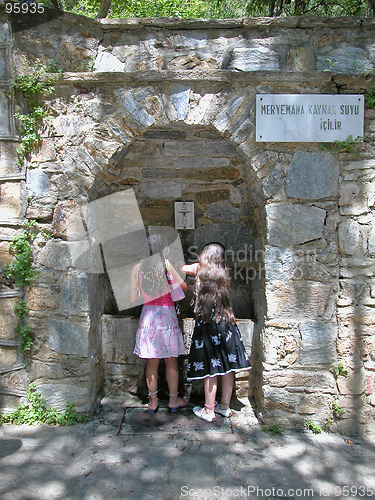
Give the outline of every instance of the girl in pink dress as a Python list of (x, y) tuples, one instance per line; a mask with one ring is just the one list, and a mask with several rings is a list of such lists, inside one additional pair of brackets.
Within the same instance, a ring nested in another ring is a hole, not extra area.
[(131, 276), (130, 293), (130, 301), (135, 302), (141, 293), (144, 305), (143, 306), (136, 335), (136, 341), (134, 353), (141, 358), (147, 359), (146, 370), (146, 381), (148, 389), (149, 405), (148, 413), (155, 413), (159, 406), (157, 393), (158, 379), (158, 370), (160, 359), (165, 359), (166, 375), (170, 397), (168, 406), (171, 412), (175, 412), (187, 404), (187, 400), (178, 397), (178, 368), (177, 359), (179, 355), (185, 354), (185, 350), (181, 331), (179, 327), (174, 303), (171, 296), (169, 285), (174, 281), (185, 291), (186, 284), (166, 257), (168, 253), (167, 240), (161, 234), (151, 234), (148, 238), (148, 243), (151, 256), (143, 260), (138, 264), (134, 266)]

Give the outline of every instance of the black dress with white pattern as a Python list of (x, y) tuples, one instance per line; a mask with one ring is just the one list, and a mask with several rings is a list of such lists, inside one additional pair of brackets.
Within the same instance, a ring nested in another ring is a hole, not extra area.
[(222, 319), (218, 324), (213, 320), (206, 322), (199, 320), (196, 321), (192, 339), (188, 360), (187, 381), (195, 380), (209, 377), (225, 375), (226, 373), (247, 370), (251, 368), (249, 358), (245, 350), (241, 337), (240, 332), (237, 326)]

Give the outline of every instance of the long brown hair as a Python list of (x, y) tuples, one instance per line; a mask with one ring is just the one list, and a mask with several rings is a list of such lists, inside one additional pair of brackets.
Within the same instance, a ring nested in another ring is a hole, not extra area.
[(218, 323), (222, 318), (231, 323), (235, 323), (235, 317), (232, 309), (230, 287), (230, 280), (229, 271), (226, 266), (224, 261), (225, 253), (224, 247), (218, 243), (210, 243), (204, 247), (199, 258), (199, 264), (196, 275), (197, 290), (196, 305), (196, 318), (208, 322), (213, 319)]

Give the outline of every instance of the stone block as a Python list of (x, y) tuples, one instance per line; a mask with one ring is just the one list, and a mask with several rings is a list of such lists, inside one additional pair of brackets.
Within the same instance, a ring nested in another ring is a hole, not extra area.
[(47, 173), (42, 170), (38, 168), (39, 169), (29, 169), (27, 175), (27, 187), (30, 194), (34, 196), (41, 197), (47, 196), (48, 192), (49, 177)]
[(18, 349), (5, 347), (0, 346), (0, 366), (9, 366), (15, 364), (18, 360)]
[(346, 183), (342, 183), (340, 187), (340, 191), (339, 206), (349, 206), (356, 202), (355, 201), (360, 192), (361, 191), (359, 186), (358, 183), (352, 182), (348, 182)]
[(282, 410), (287, 412), (296, 413), (301, 399), (300, 395), (290, 392), (282, 388), (266, 386), (264, 388), (264, 392), (263, 406), (265, 410)]
[(352, 255), (363, 255), (363, 252), (361, 252), (362, 233), (363, 229), (361, 225), (357, 221), (348, 219), (344, 221), (339, 224), (338, 232), (339, 238), (339, 250), (341, 254)]
[(180, 182), (172, 181), (166, 181), (162, 183), (157, 183), (154, 181), (144, 181), (138, 184), (143, 196), (147, 199), (179, 199), (182, 195), (182, 187)]
[(224, 245), (227, 251), (232, 251), (236, 253), (252, 247), (254, 240), (254, 236), (252, 230), (247, 226), (231, 223), (211, 223), (213, 224), (208, 224), (197, 227), (194, 234), (194, 244), (196, 245), (198, 253), (199, 253), (205, 244), (213, 241), (217, 241)]
[(12, 339), (16, 336), (15, 329), (18, 325), (19, 320), (14, 311), (15, 306), (19, 303), (19, 298), (8, 298), (2, 297), (0, 300), (0, 337), (7, 339)]
[(63, 312), (68, 312), (72, 314), (78, 314), (88, 312), (90, 308), (89, 303), (89, 295), (90, 291), (89, 288), (88, 277), (86, 273), (70, 272), (59, 275), (57, 286), (59, 290), (58, 299), (60, 303), (60, 310)]
[(126, 110), (138, 124), (145, 128), (149, 127), (155, 123), (154, 117), (147, 112), (139, 102), (137, 102), (129, 91), (115, 90), (114, 92), (117, 100), (117, 104)]
[(369, 229), (368, 236), (368, 240), (367, 244), (369, 253), (371, 256), (375, 256), (375, 226), (371, 225), (371, 226)]
[(0, 241), (0, 267), (4, 266), (3, 265), (11, 263), (14, 259), (14, 257), (9, 251), (9, 244), (11, 244), (7, 241)]
[(99, 52), (95, 61), (93, 70), (96, 72), (124, 72), (126, 68), (126, 64), (121, 62), (117, 57), (110, 53), (99, 50)]
[(300, 329), (302, 340), (302, 345), (301, 354), (298, 361), (303, 365), (315, 366), (321, 364), (328, 364), (332, 365), (336, 358), (336, 350), (335, 345), (337, 337), (337, 326), (333, 324), (324, 322), (317, 320), (300, 323)]
[(49, 343), (50, 348), (54, 351), (61, 354), (75, 355), (78, 357), (84, 358), (88, 356), (88, 349), (90, 324), (88, 320), (84, 320), (77, 318), (70, 317), (69, 319), (52, 318), (48, 319)]
[(291, 71), (298, 71), (302, 72), (311, 71), (315, 71), (315, 52), (313, 48), (305, 47), (296, 47), (288, 49), (288, 69)]
[(218, 221), (230, 221), (234, 222), (238, 221), (241, 215), (240, 209), (234, 207), (228, 202), (224, 202), (220, 203), (212, 203), (209, 207), (207, 213), (207, 217), (213, 220)]
[(19, 147), (19, 143), (15, 141), (0, 141), (0, 176), (7, 176), (20, 175), (21, 173), (20, 169), (17, 164), (17, 153), (16, 149)]
[(266, 209), (267, 215), (268, 243), (274, 246), (288, 247), (289, 246), (303, 243), (321, 238), (323, 233), (326, 214), (325, 210), (312, 206), (307, 206), (299, 204), (283, 203), (278, 204), (269, 204)]
[(344, 48), (338, 48), (325, 53), (324, 55), (318, 55), (316, 67), (317, 71), (324, 71), (328, 70), (333, 72), (335, 74), (342, 73), (344, 74), (357, 73), (361, 71), (371, 73), (375, 68), (374, 64), (369, 58), (367, 51), (361, 48), (349, 45)]
[(37, 391), (41, 394), (43, 399), (46, 401), (47, 405), (52, 407), (59, 411), (61, 411), (65, 409), (67, 403), (73, 403), (78, 412), (89, 412), (91, 409), (91, 400), (88, 387), (90, 386), (87, 378), (79, 379), (75, 378), (73, 379), (65, 378), (67, 379), (61, 380), (57, 383), (37, 383), (36, 385)]
[(3, 44), (7, 43), (11, 43), (12, 39), (11, 35), (11, 31), (10, 24), (7, 22), (0, 22), (0, 43)]
[(185, 86), (179, 85), (172, 85), (170, 89), (172, 102), (176, 110), (177, 116), (177, 120), (184, 120), (186, 117), (188, 112), (189, 106), (190, 88)]
[(259, 46), (251, 48), (245, 47), (234, 48), (231, 53), (231, 59), (227, 69), (239, 71), (276, 71), (280, 69), (277, 53), (273, 50), (267, 47), (263, 47), (259, 45)]
[(78, 211), (79, 207), (78, 203), (74, 200), (69, 200), (65, 201), (62, 201), (57, 204), (54, 210), (52, 224), (54, 237), (63, 238), (67, 239), (68, 235), (67, 231), (71, 225), (71, 217)]
[(48, 138), (44, 138), (39, 146), (39, 148), (31, 153), (30, 162), (47, 162), (56, 160), (56, 156), (54, 148), (54, 144), (53, 140)]
[(0, 136), (11, 136), (10, 119), (10, 115), (9, 104), (10, 106), (9, 98), (6, 96), (4, 92), (0, 90), (0, 114), (1, 118), (0, 125)]
[(30, 286), (27, 290), (26, 299), (27, 305), (31, 311), (49, 311), (57, 309), (59, 306), (59, 301), (56, 295), (56, 291), (52, 291), (51, 289), (47, 289), (42, 287), (34, 286)]
[(287, 282), (275, 280), (266, 284), (267, 314), (268, 318), (276, 318), (300, 320), (307, 319), (312, 319), (323, 316), (327, 306), (332, 284), (326, 283), (304, 281), (306, 282), (291, 281)]
[(70, 253), (70, 246), (73, 245), (60, 240), (48, 240), (37, 256), (36, 262), (41, 266), (52, 269), (61, 271), (65, 271), (72, 266), (72, 261)]
[(192, 191), (192, 195), (201, 206), (205, 206), (215, 202), (228, 200), (230, 198), (231, 194), (228, 189), (212, 189), (208, 190), (206, 189), (203, 191)]
[(109, 316), (104, 315), (102, 318), (103, 354), (105, 363), (126, 363), (129, 358), (133, 358), (133, 364), (137, 358), (133, 353), (135, 342), (135, 337), (139, 322), (138, 318)]
[(21, 182), (8, 182), (0, 184), (0, 220), (6, 220), (20, 217), (22, 210), (22, 205)]
[(367, 387), (366, 372), (362, 369), (358, 369), (354, 371), (350, 371), (348, 377), (337, 377), (337, 384), (340, 394), (344, 396), (356, 395), (358, 396), (364, 393)]
[(298, 151), (294, 156), (289, 166), (285, 180), (285, 192), (288, 197), (306, 200), (323, 199), (336, 199), (338, 192), (338, 183), (339, 171), (337, 161), (333, 155), (326, 153), (314, 153)]

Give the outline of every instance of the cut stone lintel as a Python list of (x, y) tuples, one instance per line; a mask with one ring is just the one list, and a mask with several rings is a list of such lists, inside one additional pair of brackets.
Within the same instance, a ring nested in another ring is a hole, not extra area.
[[(130, 82), (140, 83), (181, 81), (188, 82), (200, 81), (219, 82), (217, 83), (237, 82), (262, 83), (262, 84), (275, 82), (278, 83), (284, 80), (290, 84), (292, 82), (324, 85), (334, 81), (333, 75), (328, 72), (300, 72), (262, 71), (236, 72), (228, 70), (199, 70), (150, 70), (130, 72), (66, 72), (59, 79), (54, 81), (54, 87), (77, 84), (77, 83), (110, 84), (114, 86)], [(372, 87), (371, 82), (367, 82), (363, 76), (363, 88)], [(49, 79), (51, 74), (46, 74), (44, 78)]]

